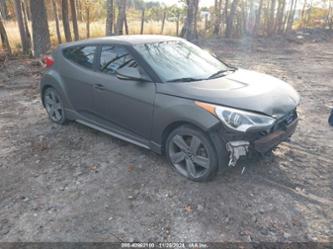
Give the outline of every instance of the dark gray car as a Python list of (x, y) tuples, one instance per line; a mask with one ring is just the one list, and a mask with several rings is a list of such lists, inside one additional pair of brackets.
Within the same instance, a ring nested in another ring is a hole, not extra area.
[(61, 124), (72, 120), (161, 154), (165, 154), (171, 165), (178, 173), (194, 181), (206, 181), (215, 176), (218, 170), (236, 165), (237, 160), (253, 151), (264, 153), (272, 149), (281, 142), (289, 138), (294, 132), (298, 121), (296, 109), (300, 99), (296, 91), (288, 84), (271, 76), (251, 71), (231, 67), (198, 47), (180, 38), (164, 36), (118, 36), (82, 41), (60, 45), (51, 56), (44, 57), (44, 61), (48, 68), (41, 81), (41, 94), (43, 103), (52, 121)]

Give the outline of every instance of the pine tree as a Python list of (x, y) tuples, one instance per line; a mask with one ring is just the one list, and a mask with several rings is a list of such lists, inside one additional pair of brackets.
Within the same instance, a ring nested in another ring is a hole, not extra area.
[(107, 12), (106, 25), (106, 36), (108, 36), (112, 35), (113, 31), (113, 26), (114, 14), (113, 12), (114, 8), (114, 0), (107, 0), (106, 5)]
[(31, 52), (31, 40), (29, 39), (28, 32), (28, 27), (25, 25), (23, 16), (22, 9), (21, 0), (14, 0), (14, 4), (16, 17), (18, 24), (20, 34), (22, 49), (24, 54), (30, 54)]
[(11, 55), (12, 53), (10, 45), (7, 34), (6, 29), (3, 22), (2, 14), (0, 11), (0, 35), (1, 41), (3, 45), (3, 48), (7, 51), (8, 55)]
[(56, 27), (56, 32), (57, 36), (58, 44), (62, 43), (62, 40), (60, 31), (59, 20), (57, 10), (57, 6), (55, 0), (52, 0), (52, 5), (53, 13), (55, 21)]
[(42, 54), (46, 53), (50, 48), (51, 47), (49, 30), (48, 23), (47, 13), (44, 0), (30, 0), (31, 12), (32, 25), (34, 54), (35, 56), (39, 56)]
[(233, 31), (234, 19), (236, 12), (239, 1), (240, 0), (233, 0), (232, 4), (231, 5), (231, 9), (227, 19), (225, 35), (228, 38), (232, 36)]
[(74, 37), (75, 40), (79, 40), (78, 21), (77, 23), (77, 13), (76, 9), (75, 0), (70, 0), (71, 14), (73, 27)]
[(8, 10), (6, 0), (0, 0), (0, 14), (2, 14), (2, 18), (3, 20), (7, 20), (9, 16), (8, 15)]
[(68, 13), (68, 1), (66, 0), (62, 0), (62, 18), (64, 30), (66, 41), (68, 42), (72, 41), (72, 38), (70, 29)]
[(186, 0), (187, 7), (187, 11), (186, 18), (185, 20), (183, 29), (180, 35), (188, 40), (193, 40), (197, 38), (196, 19), (196, 14), (198, 11), (198, 5), (199, 1), (197, 0)]
[(126, 0), (118, 0), (118, 13), (116, 29), (116, 34), (118, 35), (122, 35), (123, 33), (123, 27), (125, 22), (126, 14)]

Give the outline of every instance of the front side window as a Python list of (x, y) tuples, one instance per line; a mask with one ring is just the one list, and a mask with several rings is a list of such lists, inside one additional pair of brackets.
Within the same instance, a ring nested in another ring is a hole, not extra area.
[(102, 47), (100, 59), (99, 68), (100, 71), (109, 74), (115, 74), (118, 69), (134, 68), (138, 69), (138, 66), (135, 60), (129, 53), (126, 48), (125, 48), (121, 46), (106, 46)]
[(215, 73), (219, 71), (228, 70), (227, 66), (204, 50), (186, 41), (174, 40), (176, 41), (169, 41), (134, 45), (135, 49), (142, 55), (147, 62), (153, 68), (163, 81), (173, 81), (186, 78), (191, 79), (197, 79), (199, 80), (208, 78)]
[(73, 46), (75, 47), (71, 47), (64, 49), (64, 56), (68, 59), (86, 68), (92, 69), (93, 68), (95, 52), (96, 50), (96, 46)]

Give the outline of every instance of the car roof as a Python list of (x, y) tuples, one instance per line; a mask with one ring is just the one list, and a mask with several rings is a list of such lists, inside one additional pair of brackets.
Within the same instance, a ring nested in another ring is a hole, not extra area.
[(60, 46), (62, 47), (66, 47), (74, 45), (80, 45), (99, 44), (109, 44), (107, 43), (114, 44), (133, 45), (159, 42), (168, 41), (182, 40), (181, 38), (172, 36), (156, 35), (123, 35), (119, 36), (109, 36), (84, 40), (82, 40), (74, 42), (65, 43)]

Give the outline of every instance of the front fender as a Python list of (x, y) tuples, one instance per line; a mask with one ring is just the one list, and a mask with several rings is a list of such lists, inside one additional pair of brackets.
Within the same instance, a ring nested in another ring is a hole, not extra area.
[(152, 136), (152, 142), (162, 147), (163, 141), (163, 135), (165, 130), (173, 124), (180, 123), (186, 123), (191, 124), (206, 132), (219, 125), (220, 125), (220, 121), (214, 116), (210, 113), (195, 105), (194, 100), (192, 100), (168, 95), (160, 94), (156, 94), (155, 105), (153, 121)]

